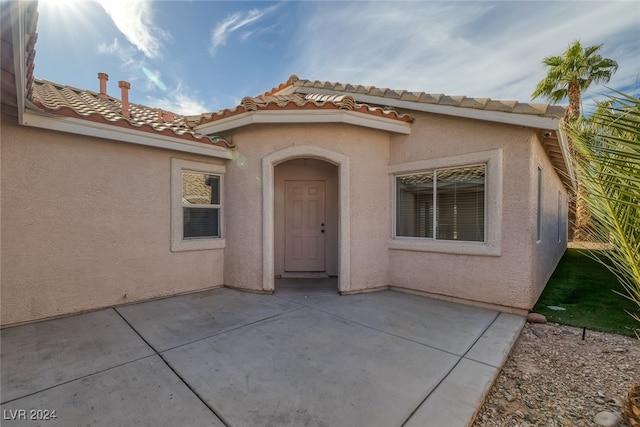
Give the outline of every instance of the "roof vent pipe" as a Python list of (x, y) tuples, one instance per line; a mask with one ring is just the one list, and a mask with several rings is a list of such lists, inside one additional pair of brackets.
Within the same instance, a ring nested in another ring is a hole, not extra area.
[(129, 110), (128, 91), (131, 87), (129, 82), (123, 81), (119, 81), (118, 84), (121, 91), (122, 114), (125, 118), (129, 119), (130, 117)]
[(100, 92), (98, 96), (101, 99), (105, 99), (108, 97), (107, 92), (107, 87), (108, 75), (105, 73), (100, 72), (99, 74), (98, 72), (98, 78), (100, 81)]

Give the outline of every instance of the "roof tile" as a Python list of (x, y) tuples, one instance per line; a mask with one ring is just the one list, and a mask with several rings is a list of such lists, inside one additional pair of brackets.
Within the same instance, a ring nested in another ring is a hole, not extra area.
[(461, 102), (467, 97), (461, 96), (444, 96), (442, 97), (441, 97), (438, 103), (441, 105), (458, 106), (460, 106)]
[(461, 107), (467, 108), (471, 108), (484, 109), (490, 100), (490, 98), (465, 98), (465, 99), (461, 101), (460, 106)]
[(292, 86), (295, 82), (299, 81), (298, 75), (292, 74), (286, 82), (282, 83), (277, 87), (272, 88), (271, 90), (264, 93), (265, 96), (274, 94), (275, 93), (287, 87)]
[(545, 114), (549, 106), (548, 104), (536, 103), (518, 103), (514, 108), (513, 113), (529, 114)]
[(514, 107), (519, 103), (516, 101), (490, 100), (487, 104), (485, 108), (487, 110), (495, 111), (512, 112)]
[(444, 94), (437, 94), (421, 93), (418, 102), (424, 103), (435, 104), (439, 103), (440, 99), (443, 98)]
[(346, 110), (406, 122), (413, 122), (412, 116), (398, 113), (394, 110), (386, 110), (382, 108), (357, 103), (353, 96), (348, 94), (340, 95), (330, 95), (314, 93), (307, 94), (269, 95), (243, 98), (240, 105), (234, 108), (221, 110), (217, 112), (203, 114), (199, 116), (191, 116), (187, 118), (191, 127), (230, 117), (247, 112), (263, 110), (275, 110), (282, 109), (289, 110), (296, 109), (300, 110), (315, 109), (329, 109)]
[(33, 85), (33, 93), (32, 100), (35, 105), (50, 113), (116, 125), (120, 127), (127, 127), (143, 131), (160, 134), (196, 142), (225, 147), (229, 147), (232, 145), (223, 140), (215, 139), (199, 134), (192, 129), (184, 116), (136, 104), (129, 104), (130, 119), (125, 118), (122, 114), (122, 105), (121, 101), (112, 97), (100, 98), (97, 93), (57, 84), (48, 81), (36, 79)]
[(418, 101), (420, 97), (420, 93), (404, 91), (401, 95), (400, 98), (401, 100), (408, 101), (416, 102)]
[[(423, 92), (408, 92), (404, 90), (396, 90), (385, 88), (378, 88), (374, 86), (367, 86), (338, 83), (303, 80), (298, 79), (292, 82), (291, 87), (304, 94), (310, 88), (314, 88), (340, 92), (367, 95), (390, 99), (398, 99), (403, 101), (452, 106), (460, 108), (468, 108), (528, 115), (534, 115), (557, 118), (563, 117), (565, 108), (558, 106), (551, 106), (547, 104), (530, 104), (509, 100), (492, 100), (488, 98), (471, 98), (464, 96), (448, 96)], [(379, 105), (384, 105), (383, 99)]]
[(395, 99), (399, 99), (405, 91), (406, 90), (402, 90), (398, 91), (390, 89), (386, 89), (384, 94), (385, 98)]

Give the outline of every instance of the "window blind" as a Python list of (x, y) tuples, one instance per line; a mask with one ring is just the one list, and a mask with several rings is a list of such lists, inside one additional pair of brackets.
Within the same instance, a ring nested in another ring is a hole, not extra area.
[(220, 177), (199, 172), (183, 171), (182, 178), (183, 233), (183, 239), (197, 238), (220, 237)]
[(396, 236), (407, 237), (435, 238), (441, 240), (484, 241), (485, 235), (485, 180), (486, 164), (463, 167), (443, 169), (396, 177)]

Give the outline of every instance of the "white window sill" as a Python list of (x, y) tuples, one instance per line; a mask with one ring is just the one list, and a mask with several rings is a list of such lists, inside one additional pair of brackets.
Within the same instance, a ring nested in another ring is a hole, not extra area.
[(486, 243), (478, 242), (449, 241), (413, 238), (397, 238), (388, 241), (388, 248), (392, 250), (399, 250), (440, 253), (464, 255), (493, 256), (501, 256), (501, 250), (499, 246), (493, 246)]
[(219, 238), (213, 238), (211, 239), (196, 239), (184, 240), (176, 241), (172, 242), (171, 248), (171, 252), (193, 251), (200, 250), (225, 249), (226, 243), (225, 239)]

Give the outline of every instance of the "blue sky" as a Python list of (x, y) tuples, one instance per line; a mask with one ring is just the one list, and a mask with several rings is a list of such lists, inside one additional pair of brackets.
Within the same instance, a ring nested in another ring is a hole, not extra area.
[[(330, 81), (428, 92), (529, 102), (532, 91), (546, 73), (541, 61), (545, 56), (560, 55), (573, 40), (579, 39), (584, 45), (603, 44), (602, 55), (618, 61), (619, 70), (607, 86), (629, 92), (640, 93), (640, 1), (377, 1), (254, 1), (40, 0), (34, 76), (71, 86), (99, 91), (98, 71), (109, 74), (108, 93), (119, 98), (118, 80), (131, 82), (130, 101), (183, 114), (197, 114), (236, 106), (244, 96), (256, 96), (285, 81), (293, 73), (304, 79)], [(606, 87), (593, 87), (586, 99), (606, 93)]]

